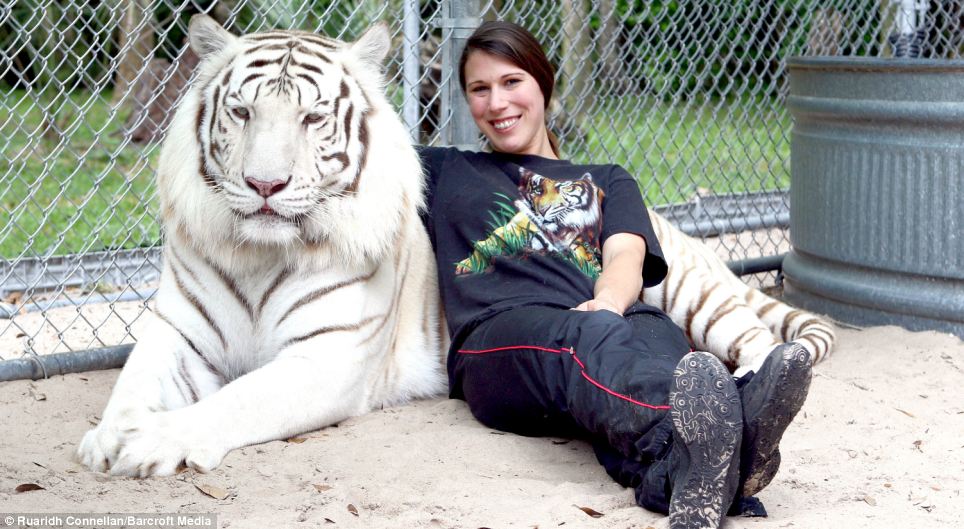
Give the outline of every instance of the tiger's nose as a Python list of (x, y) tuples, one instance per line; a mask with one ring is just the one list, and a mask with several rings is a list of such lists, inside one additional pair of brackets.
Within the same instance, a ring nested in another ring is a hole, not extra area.
[(253, 177), (246, 177), (245, 180), (247, 186), (255, 191), (262, 197), (267, 198), (283, 190), (287, 185), (290, 179), (266, 181), (257, 179)]

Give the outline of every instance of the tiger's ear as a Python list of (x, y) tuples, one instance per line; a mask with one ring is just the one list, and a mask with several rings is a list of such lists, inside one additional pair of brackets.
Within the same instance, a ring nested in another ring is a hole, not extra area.
[(385, 22), (381, 21), (369, 27), (360, 38), (351, 44), (351, 50), (359, 59), (380, 70), (391, 48), (391, 40), (388, 27)]
[(189, 37), (191, 47), (198, 56), (203, 59), (222, 50), (234, 42), (238, 38), (223, 28), (219, 23), (209, 16), (204, 14), (197, 14), (191, 17), (189, 25)]

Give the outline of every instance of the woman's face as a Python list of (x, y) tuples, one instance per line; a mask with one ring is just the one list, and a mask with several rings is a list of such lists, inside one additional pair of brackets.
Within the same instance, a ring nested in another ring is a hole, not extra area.
[(471, 113), (478, 127), (487, 138), (495, 151), (516, 154), (530, 154), (556, 159), (549, 142), (545, 121), (545, 100), (537, 82), (529, 73), (503, 58), (476, 50), (470, 54), (465, 64), (466, 95)]

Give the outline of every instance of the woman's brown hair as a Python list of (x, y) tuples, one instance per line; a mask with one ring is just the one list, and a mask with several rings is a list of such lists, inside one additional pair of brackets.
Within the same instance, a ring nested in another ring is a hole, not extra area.
[[(529, 31), (514, 23), (503, 21), (486, 21), (481, 24), (468, 39), (460, 57), (459, 70), (459, 79), (461, 88), (465, 93), (465, 65), (471, 53), (478, 51), (505, 59), (530, 74), (536, 81), (544, 97), (544, 107), (548, 109), (554, 86), (554, 70), (539, 42)], [(555, 154), (559, 157), (559, 140), (549, 129), (547, 125), (546, 129), (551, 148)]]

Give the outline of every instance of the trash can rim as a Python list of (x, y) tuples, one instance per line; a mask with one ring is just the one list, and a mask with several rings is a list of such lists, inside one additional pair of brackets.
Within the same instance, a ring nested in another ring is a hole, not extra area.
[(787, 67), (792, 70), (848, 71), (865, 72), (924, 73), (932, 73), (949, 72), (964, 73), (964, 59), (938, 59), (869, 57), (859, 56), (792, 56), (787, 59)]

